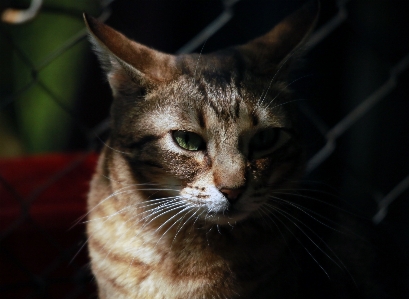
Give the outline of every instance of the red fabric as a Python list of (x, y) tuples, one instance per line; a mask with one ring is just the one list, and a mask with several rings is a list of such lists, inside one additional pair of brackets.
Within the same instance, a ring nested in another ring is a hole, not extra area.
[(82, 222), (76, 221), (86, 214), (86, 197), (89, 186), (89, 182), (95, 169), (97, 157), (95, 153), (76, 153), (72, 154), (56, 154), (0, 160), (0, 298), (63, 298), (81, 290), (80, 295), (74, 298), (91, 298), (95, 292), (93, 281), (91, 277), (80, 278), (83, 272), (88, 273), (85, 266), (88, 262), (86, 246), (83, 247), (85, 239), (85, 228)]
[[(76, 153), (74, 154), (57, 154), (0, 160), (0, 231), (4, 231), (21, 217), (26, 218), (26, 212), (30, 215), (31, 219), (45, 229), (65, 229), (74, 224), (74, 220), (85, 214), (86, 200), (90, 179), (95, 168), (97, 154)], [(14, 228), (20, 230), (26, 230), (31, 228), (23, 223)]]

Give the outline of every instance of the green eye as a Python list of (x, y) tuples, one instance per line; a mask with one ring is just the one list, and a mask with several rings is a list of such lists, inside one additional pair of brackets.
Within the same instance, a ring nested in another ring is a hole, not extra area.
[(178, 145), (184, 149), (191, 151), (195, 151), (202, 150), (205, 148), (205, 143), (201, 136), (195, 133), (186, 131), (173, 131), (173, 137), (175, 141)]
[(250, 149), (251, 149), (255, 151), (262, 151), (270, 149), (275, 145), (278, 139), (280, 131), (276, 128), (269, 128), (260, 131), (256, 133), (253, 137), (250, 142)]

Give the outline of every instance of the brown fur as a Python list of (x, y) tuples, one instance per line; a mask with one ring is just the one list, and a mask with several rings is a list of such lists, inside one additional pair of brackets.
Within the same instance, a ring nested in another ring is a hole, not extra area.
[[(89, 196), (89, 221), (87, 226), (92, 269), (98, 284), (100, 298), (264, 298), (283, 298), (282, 286), (291, 282), (284, 269), (287, 260), (286, 239), (292, 230), (281, 231), (271, 226), (268, 206), (271, 189), (290, 188), (302, 169), (302, 154), (294, 124), (284, 77), (296, 50), (304, 43), (316, 20), (317, 3), (305, 6), (284, 20), (266, 35), (244, 45), (201, 56), (196, 54), (176, 56), (161, 53), (134, 42), (107, 26), (90, 17), (85, 18), (92, 40), (98, 51), (114, 94), (112, 109), (112, 130), (108, 145), (101, 154), (98, 167), (93, 179)], [(199, 151), (187, 151), (178, 146), (172, 136), (174, 131), (194, 132), (203, 138), (207, 149)], [(251, 148), (256, 134), (273, 127), (279, 135), (277, 143), (263, 151)]]

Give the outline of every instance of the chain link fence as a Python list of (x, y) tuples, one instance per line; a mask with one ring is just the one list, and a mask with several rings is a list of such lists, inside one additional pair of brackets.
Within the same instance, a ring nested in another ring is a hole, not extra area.
[[(86, 31), (81, 19), (82, 10), (90, 13), (140, 42), (166, 52), (181, 53), (203, 50), (207, 52), (230, 45), (242, 43), (269, 30), (284, 16), (306, 1), (219, 0), (199, 1), (133, 1), (127, 0), (105, 1), (83, 1), (80, 5), (62, 1), (33, 1), (25, 24), (6, 24), (4, 17), (0, 29), (0, 132), (1, 155), (20, 157), (2, 158), (0, 165), (0, 298), (92, 298), (96, 296), (87, 262), (84, 227), (77, 218), (85, 213), (85, 197), (98, 150), (108, 129), (107, 122), (111, 94), (86, 39)], [(408, 89), (409, 83), (409, 8), (403, 1), (323, 0), (320, 21), (308, 44), (304, 67), (295, 73), (296, 82), (292, 86), (296, 91), (307, 151), (307, 180), (319, 181), (331, 186), (336, 194), (373, 223), (381, 234), (388, 235), (403, 263), (408, 263), (409, 235), (408, 199), (409, 181), (409, 124), (407, 120), (409, 109)], [(28, 9), (30, 1), (5, 1), (0, 7), (3, 12), (8, 8)], [(44, 154), (47, 152), (70, 152), (70, 154)], [(30, 153), (43, 154), (26, 157)]]

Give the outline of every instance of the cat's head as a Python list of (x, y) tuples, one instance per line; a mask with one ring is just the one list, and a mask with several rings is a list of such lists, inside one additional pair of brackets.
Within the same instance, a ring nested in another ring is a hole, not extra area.
[(318, 5), (314, 2), (303, 7), (285, 19), (265, 35), (246, 44), (203, 55), (195, 54), (175, 56), (159, 52), (130, 40), (120, 33), (90, 17), (85, 17), (91, 38), (107, 75), (114, 97), (111, 113), (111, 128), (110, 147), (126, 153), (122, 157), (128, 164), (136, 183), (151, 184), (161, 188), (146, 195), (146, 200), (161, 196), (176, 198), (196, 211), (196, 216), (214, 223), (225, 224), (256, 216), (273, 195), (273, 191), (288, 188), (298, 176), (301, 168), (302, 153), (294, 123), (290, 94), (287, 88), (286, 77), (288, 70), (313, 27), (317, 17)]

